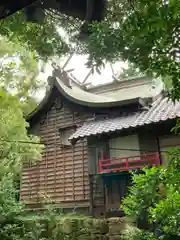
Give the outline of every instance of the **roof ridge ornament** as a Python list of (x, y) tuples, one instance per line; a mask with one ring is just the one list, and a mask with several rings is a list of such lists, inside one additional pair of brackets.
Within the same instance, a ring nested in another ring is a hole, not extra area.
[(52, 64), (53, 69), (54, 69), (52, 73), (52, 74), (54, 77), (58, 77), (65, 85), (71, 88), (73, 87), (71, 85), (72, 79), (68, 74), (68, 73), (73, 71), (75, 69), (70, 69), (66, 71), (64, 70), (65, 68), (68, 64), (72, 57), (73, 57), (74, 53), (71, 53), (71, 54), (66, 61), (62, 67), (62, 68), (54, 62)]
[(93, 68), (91, 68), (85, 77), (82, 82), (77, 79), (72, 73), (72, 71), (76, 70), (74, 68), (66, 70), (65, 69), (69, 62), (72, 58), (74, 54), (74, 52), (72, 52), (62, 67), (53, 61), (52, 64), (51, 63), (53, 69), (52, 73), (53, 77), (58, 78), (68, 87), (72, 88), (72, 82), (76, 84), (79, 87), (84, 90), (86, 90), (86, 86), (90, 83), (87, 83), (87, 81), (89, 78), (93, 73)]
[(54, 76), (48, 76), (47, 81), (49, 87), (52, 87), (54, 84), (55, 79)]
[(66, 71), (58, 65), (57, 64), (53, 62), (52, 65), (53, 69), (54, 69), (52, 73), (52, 76), (56, 78), (59, 78), (63, 83), (65, 85), (70, 88), (72, 88), (71, 81), (73, 80), (69, 77), (68, 72), (69, 71)]

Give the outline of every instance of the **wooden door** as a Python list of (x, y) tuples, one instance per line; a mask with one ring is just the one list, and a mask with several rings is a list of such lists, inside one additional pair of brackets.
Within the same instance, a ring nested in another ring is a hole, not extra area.
[(123, 198), (125, 197), (128, 192), (128, 187), (130, 186), (131, 180), (131, 175), (128, 173), (124, 173), (122, 174), (112, 175), (106, 176), (104, 177), (105, 191), (105, 206), (106, 212), (116, 212), (121, 211), (120, 206), (121, 203)]

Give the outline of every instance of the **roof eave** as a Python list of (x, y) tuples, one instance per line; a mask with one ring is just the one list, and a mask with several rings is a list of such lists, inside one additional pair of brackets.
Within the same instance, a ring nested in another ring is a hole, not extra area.
[[(83, 101), (67, 94), (66, 92), (61, 86), (58, 80), (54, 77), (49, 77), (49, 89), (46, 93), (45, 97), (43, 99), (39, 104), (31, 113), (26, 116), (26, 120), (29, 122), (33, 121), (33, 119), (43, 111), (50, 100), (50, 99), (52, 96), (52, 92), (54, 88), (55, 88), (69, 101), (82, 106), (89, 108), (106, 108), (115, 107), (120, 106), (118, 107), (134, 104), (138, 104), (142, 106), (142, 102), (144, 105), (144, 98), (142, 101), (142, 99), (138, 97), (136, 98), (123, 100), (119, 101), (101, 102), (93, 102)], [(145, 101), (147, 100), (146, 98)]]
[(30, 122), (32, 119), (33, 118), (40, 112), (43, 111), (44, 108), (48, 102), (48, 101), (50, 98), (52, 94), (52, 92), (53, 86), (51, 86), (49, 90), (46, 92), (45, 96), (41, 102), (37, 105), (35, 109), (26, 116), (26, 121)]
[[(69, 95), (63, 90), (58, 82), (58, 80), (55, 80), (55, 85), (56, 87), (63, 96), (70, 101), (79, 105), (92, 108), (106, 108), (120, 106), (124, 106), (132, 104), (141, 104), (142, 99), (140, 97), (118, 101), (103, 102), (93, 102), (83, 101), (73, 97)], [(141, 99), (141, 101), (139, 100)]]

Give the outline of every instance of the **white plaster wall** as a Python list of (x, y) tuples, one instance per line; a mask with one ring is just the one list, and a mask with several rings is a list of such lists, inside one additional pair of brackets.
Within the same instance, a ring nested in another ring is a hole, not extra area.
[[(140, 155), (140, 149), (138, 135), (129, 135), (127, 136), (126, 136), (115, 138), (109, 140), (110, 153), (110, 157), (113, 158), (119, 158), (123, 157), (136, 156)], [(138, 151), (133, 151), (129, 149), (135, 149)], [(117, 148), (121, 150), (116, 150), (112, 148)]]

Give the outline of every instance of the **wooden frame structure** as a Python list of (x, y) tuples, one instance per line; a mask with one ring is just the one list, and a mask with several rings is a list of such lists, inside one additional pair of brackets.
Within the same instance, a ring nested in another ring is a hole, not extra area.
[[(138, 98), (119, 101), (119, 99), (113, 100), (100, 94), (98, 95), (78, 88), (77, 84), (69, 86), (59, 79), (55, 77), (50, 79), (50, 88), (44, 99), (36, 109), (29, 115), (28, 120), (30, 124), (30, 133), (40, 136), (45, 148), (41, 160), (33, 166), (30, 162), (24, 165), (22, 176), (20, 197), (30, 208), (42, 208), (47, 198), (65, 211), (78, 211), (96, 216), (106, 215), (121, 216), (123, 212), (119, 209), (120, 201), (127, 192), (128, 186), (131, 182), (131, 175), (128, 170), (135, 170), (140, 169), (144, 166), (149, 166), (158, 165), (163, 162), (165, 157), (162, 149), (168, 146), (174, 146), (180, 144), (180, 138), (169, 140), (164, 137), (165, 133), (169, 134), (172, 124), (172, 119), (152, 124), (147, 124), (136, 128), (126, 127), (130, 120), (133, 112), (140, 114), (150, 116), (153, 107), (144, 109), (144, 104), (148, 101), (144, 97), (142, 105)], [(132, 142), (136, 140), (135, 145), (139, 153), (123, 152), (120, 145), (120, 151), (116, 157), (111, 156), (112, 152), (109, 148), (109, 141), (121, 136), (120, 141), (130, 149), (126, 136), (136, 136)], [(111, 127), (126, 118), (129, 120), (125, 124), (125, 129), (112, 131)], [(99, 133), (103, 127), (106, 120), (108, 122), (107, 127), (105, 132)], [(72, 141), (70, 145), (63, 137), (69, 135)], [(164, 106), (164, 101), (162, 106), (168, 110), (174, 111), (172, 108)], [(90, 131), (96, 131), (93, 136)], [(178, 105), (173, 108), (179, 110)], [(106, 130), (109, 126), (111, 131)], [(116, 96), (119, 98), (119, 91)], [(107, 157), (102, 157), (102, 153)], [(138, 84), (136, 80), (134, 84)]]

